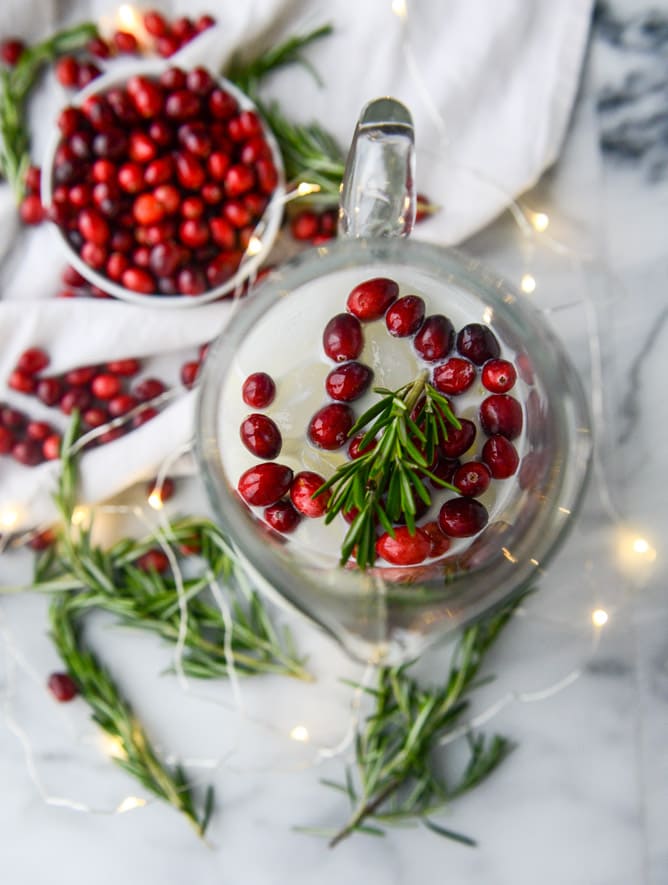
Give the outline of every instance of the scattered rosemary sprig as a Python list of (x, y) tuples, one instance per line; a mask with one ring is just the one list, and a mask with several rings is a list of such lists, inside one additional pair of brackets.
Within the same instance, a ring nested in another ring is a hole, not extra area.
[(379, 668), (376, 688), (359, 686), (372, 698), (373, 706), (356, 737), (354, 769), (347, 768), (344, 784), (327, 781), (323, 783), (343, 792), (349, 797), (353, 811), (347, 823), (331, 837), (330, 846), (334, 846), (354, 832), (384, 835), (383, 826), (395, 824), (423, 824), (436, 833), (469, 845), (476, 845), (473, 840), (434, 822), (431, 817), (460, 795), (474, 788), (495, 770), (514, 747), (506, 738), (496, 735), (489, 739), (482, 735), (467, 735), (469, 752), (468, 763), (457, 781), (450, 784), (438, 770), (443, 768), (445, 751), (440, 746), (441, 741), (461, 729), (463, 717), (470, 705), (469, 695), (481, 682), (476, 680), (485, 656), (512, 615), (522, 596), (499, 613), (465, 630), (455, 650), (447, 680), (441, 688), (422, 688), (407, 672), (410, 665), (394, 668)]
[(102, 729), (119, 743), (119, 754), (113, 757), (115, 762), (152, 793), (168, 802), (185, 815), (200, 837), (204, 834), (213, 809), (214, 797), (212, 786), (207, 788), (201, 813), (197, 811), (192, 790), (187, 782), (185, 773), (179, 765), (172, 769), (163, 762), (152, 745), (142, 726), (106, 669), (92, 652), (84, 647), (78, 622), (82, 614), (73, 603), (78, 597), (60, 591), (52, 599), (50, 608), (51, 636), (62, 659), (92, 712), (92, 718)]
[(18, 202), (23, 195), (25, 174), (30, 162), (30, 137), (25, 119), (27, 98), (44, 65), (52, 62), (60, 56), (75, 51), (83, 46), (97, 34), (97, 27), (92, 23), (85, 23), (58, 32), (48, 39), (24, 49), (17, 64), (13, 68), (0, 70), (0, 173), (10, 184)]
[(454, 488), (429, 471), (439, 440), (448, 439), (447, 425), (459, 429), (461, 425), (449, 406), (447, 399), (427, 382), (428, 374), (426, 369), (413, 381), (394, 391), (381, 388), (373, 389), (382, 396), (377, 402), (361, 415), (350, 431), (350, 438), (365, 430), (359, 446), (361, 450), (374, 441), (376, 445), (360, 457), (343, 463), (316, 493), (315, 497), (330, 489), (333, 493), (328, 503), (325, 521), (329, 523), (341, 512), (358, 511), (343, 540), (340, 563), (346, 563), (356, 547), (356, 562), (363, 570), (375, 562), (376, 528), (379, 524), (394, 538), (394, 525), (402, 516), (411, 534), (415, 532), (416, 497), (429, 506), (431, 498), (423, 479), (428, 478), (442, 487)]
[(276, 102), (266, 103), (261, 99), (260, 88), (267, 76), (279, 68), (296, 63), (302, 64), (318, 79), (317, 73), (306, 59), (301, 55), (301, 51), (310, 44), (333, 33), (331, 25), (325, 25), (307, 34), (290, 38), (249, 63), (233, 62), (225, 74), (256, 102), (276, 138), (283, 158), (287, 179), (294, 185), (304, 182), (318, 186), (319, 191), (307, 195), (311, 202), (337, 203), (339, 196), (339, 190), (345, 167), (344, 153), (331, 135), (318, 123), (300, 124), (294, 123), (287, 119)]

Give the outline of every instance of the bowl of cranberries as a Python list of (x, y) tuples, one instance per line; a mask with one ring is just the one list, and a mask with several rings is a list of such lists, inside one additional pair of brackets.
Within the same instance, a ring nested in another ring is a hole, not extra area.
[(232, 84), (200, 66), (187, 70), (163, 62), (134, 64), (96, 79), (58, 114), (56, 134), (49, 149), (42, 178), (42, 198), (72, 265), (94, 285), (118, 298), (146, 306), (189, 306), (209, 302), (236, 291), (255, 273), (271, 247), (281, 222), (284, 179), (282, 160), (275, 140), (250, 99)]
[(413, 658), (429, 645), (515, 597), (541, 576), (573, 523), (587, 483), (592, 447), (588, 402), (577, 373), (545, 317), (522, 294), (463, 254), (433, 245), (392, 237), (335, 241), (297, 256), (263, 280), (251, 302), (234, 316), (209, 351), (200, 384), (196, 438), (199, 461), (216, 515), (256, 580), (326, 630), (357, 658), (398, 661)]

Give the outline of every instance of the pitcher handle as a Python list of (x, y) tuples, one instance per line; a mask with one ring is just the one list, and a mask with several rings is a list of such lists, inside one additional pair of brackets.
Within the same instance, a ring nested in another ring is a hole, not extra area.
[(366, 238), (408, 236), (414, 226), (416, 203), (414, 175), (415, 171), (414, 130), (411, 114), (403, 104), (390, 97), (372, 100), (362, 109), (347, 159), (340, 199), (339, 218), (339, 235), (350, 238)]

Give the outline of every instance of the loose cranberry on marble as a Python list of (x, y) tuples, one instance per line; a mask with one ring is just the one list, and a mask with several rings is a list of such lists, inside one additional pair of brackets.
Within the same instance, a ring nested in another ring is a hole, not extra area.
[(78, 693), (78, 687), (70, 675), (66, 673), (54, 672), (48, 677), (47, 684), (48, 689), (52, 695), (58, 702), (63, 703), (71, 701)]
[(390, 279), (380, 277), (367, 280), (359, 284), (349, 293), (346, 303), (346, 310), (364, 322), (382, 318), (389, 307), (398, 298), (399, 288), (396, 282)]
[(293, 471), (287, 466), (272, 461), (261, 463), (250, 468), (243, 473), (238, 482), (238, 491), (245, 502), (252, 506), (270, 506), (280, 500), (289, 490), (293, 477)]
[(471, 537), (479, 533), (486, 526), (488, 519), (488, 514), (486, 508), (477, 499), (460, 497), (445, 502), (440, 509), (438, 517), (438, 524), (442, 532), (450, 537), (459, 538)]
[(433, 362), (443, 359), (453, 347), (455, 338), (454, 327), (448, 318), (439, 314), (435, 314), (426, 318), (414, 339), (414, 348), (425, 362)]
[(300, 521), (301, 517), (290, 501), (284, 500), (280, 500), (274, 504), (266, 507), (263, 513), (263, 518), (271, 528), (283, 534), (287, 534), (295, 530)]
[(500, 345), (494, 333), (486, 326), (476, 323), (472, 323), (463, 327), (457, 335), (456, 343), (457, 351), (463, 356), (480, 366), (488, 360), (498, 358), (500, 354)]
[(331, 498), (331, 490), (327, 490), (317, 497), (313, 497), (326, 481), (322, 476), (312, 471), (301, 471), (295, 475), (290, 488), (290, 498), (293, 505), (300, 514), (310, 518), (318, 518), (325, 515), (328, 503)]
[(336, 362), (344, 362), (357, 359), (363, 348), (363, 336), (362, 329), (359, 319), (351, 314), (341, 313), (329, 320), (323, 333), (323, 347), (326, 355)]
[(451, 357), (435, 368), (433, 372), (433, 384), (436, 389), (446, 394), (454, 396), (463, 393), (471, 387), (475, 381), (477, 372), (475, 365), (470, 361), (461, 357)]
[(506, 437), (499, 434), (490, 437), (485, 443), (482, 450), (482, 460), (489, 468), (491, 475), (494, 479), (505, 479), (514, 475), (519, 464), (519, 456), (515, 447)]
[(517, 374), (513, 365), (509, 361), (498, 358), (487, 361), (483, 366), (481, 376), (482, 383), (490, 392), (499, 394), (506, 393), (511, 390), (516, 381)]
[(354, 413), (350, 407), (342, 403), (331, 403), (318, 410), (309, 422), (308, 437), (313, 444), (320, 448), (327, 450), (334, 450), (340, 448), (346, 443), (350, 431), (355, 421)]
[(357, 399), (365, 393), (371, 383), (373, 372), (369, 367), (357, 361), (350, 361), (337, 366), (329, 373), (325, 381), (326, 392), (334, 400), (342, 402), (351, 402)]
[(459, 419), (461, 427), (458, 429), (449, 425), (447, 429), (448, 431), (448, 438), (440, 442), (441, 453), (445, 457), (450, 459), (459, 457), (467, 452), (472, 446), (476, 436), (476, 425), (471, 421), (467, 419)]
[(29, 375), (33, 375), (40, 372), (49, 365), (49, 356), (43, 349), (34, 347), (26, 350), (18, 357), (16, 368), (22, 372)]
[(478, 461), (469, 461), (461, 465), (455, 472), (453, 478), (452, 483), (457, 488), (461, 495), (468, 497), (478, 497), (484, 493), (488, 488), (492, 477), (489, 469), (485, 464)]
[(250, 406), (256, 408), (264, 408), (271, 404), (275, 397), (276, 391), (276, 386), (271, 376), (264, 372), (256, 372), (248, 376), (243, 383), (242, 388), (242, 397), (245, 403)]
[(408, 337), (416, 333), (423, 323), (425, 314), (425, 303), (421, 297), (414, 295), (407, 295), (395, 301), (389, 308), (385, 316), (385, 322), (389, 333), (395, 337)]
[(271, 460), (277, 457), (282, 447), (282, 439), (280, 431), (274, 421), (266, 415), (254, 413), (245, 418), (240, 425), (240, 435), (242, 443), (255, 456), (267, 460)]
[(432, 544), (430, 536), (417, 526), (413, 535), (406, 526), (394, 528), (394, 538), (389, 533), (385, 533), (376, 541), (376, 553), (386, 561), (396, 565), (412, 565), (420, 563), (430, 556)]
[(523, 425), (523, 414), (521, 404), (512, 396), (505, 394), (494, 394), (484, 399), (480, 406), (480, 419), (483, 430), (489, 436), (499, 434), (510, 440), (517, 438), (521, 433)]

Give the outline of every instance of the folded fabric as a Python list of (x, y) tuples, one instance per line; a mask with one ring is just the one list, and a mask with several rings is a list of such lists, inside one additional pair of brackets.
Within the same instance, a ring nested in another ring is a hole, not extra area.
[[(304, 122), (316, 120), (346, 146), (363, 103), (380, 95), (391, 94), (408, 104), (414, 116), (418, 149), (417, 187), (443, 209), (417, 229), (414, 236), (447, 244), (459, 242), (498, 215), (512, 199), (531, 186), (558, 155), (577, 88), (591, 12), (589, 0), (537, 0), (531, 4), (521, 0), (450, 0), (446, 4), (420, 0), (371, 0), (353, 5), (348, 0), (252, 0), (220, 8), (218, 26), (200, 36), (170, 61), (188, 66), (201, 63), (218, 70), (240, 51), (249, 56), (282, 39), (330, 21), (335, 34), (308, 49), (308, 58), (320, 75), (320, 83), (298, 66), (277, 72), (266, 86), (266, 98), (278, 100), (286, 118)], [(19, 353), (31, 346), (43, 346), (51, 356), (50, 373), (124, 357), (161, 358), (170, 366), (174, 385), (184, 351), (211, 339), (223, 327), (231, 308), (227, 302), (187, 310), (159, 311), (118, 302), (54, 298), (65, 261), (55, 233), (46, 225), (34, 230), (17, 226), (15, 205), (7, 186), (0, 186), (0, 400), (62, 427), (63, 419), (37, 401), (3, 388)], [(82, 460), (82, 496), (90, 501), (106, 498), (134, 481), (150, 477), (169, 454), (183, 446), (192, 434), (192, 394), (184, 392), (153, 420), (127, 436), (89, 452)], [(0, 456), (0, 511), (13, 506), (28, 525), (53, 517), (50, 496), (58, 466), (55, 462), (30, 469)], [(38, 39), (55, 26), (57, 7), (49, 0), (8, 0), (0, 11), (0, 34)], [(68, 98), (51, 76), (41, 86), (32, 105), (33, 155), (36, 163), (50, 138), (57, 113)], [(114, 7), (83, 2), (68, 4), (69, 23), (113, 12)], [(165, 11), (170, 14), (203, 12), (180, 0)]]

